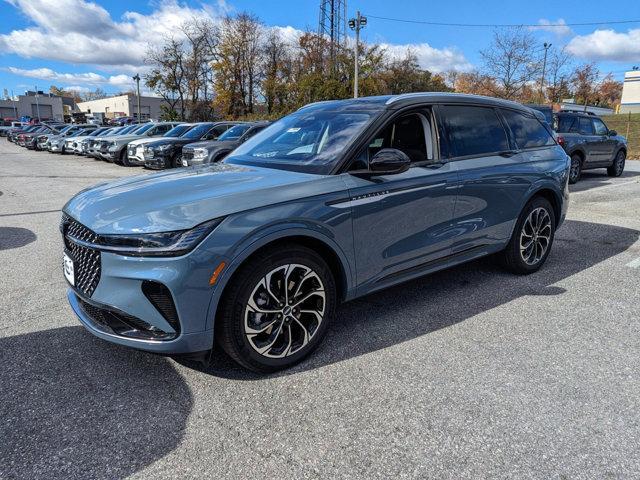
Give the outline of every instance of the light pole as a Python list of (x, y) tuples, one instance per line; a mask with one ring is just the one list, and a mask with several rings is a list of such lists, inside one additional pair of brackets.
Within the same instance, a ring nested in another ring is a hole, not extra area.
[(35, 93), (36, 103), (37, 109), (38, 123), (40, 123), (40, 114), (39, 105), (37, 84), (35, 87)]
[(367, 18), (361, 15), (359, 10), (355, 18), (350, 19), (348, 23), (350, 28), (356, 32), (355, 41), (354, 64), (354, 98), (358, 98), (358, 87), (359, 65), (359, 39), (360, 29), (365, 27), (367, 23)]
[(141, 123), (141, 117), (140, 96), (140, 78), (139, 74), (136, 74), (133, 78), (133, 80), (135, 80), (137, 84), (137, 117), (138, 123)]
[(547, 57), (548, 49), (553, 45), (550, 43), (545, 42), (543, 45), (544, 49), (544, 56), (542, 74), (540, 84), (540, 93), (541, 103), (544, 103), (544, 84), (546, 68)]

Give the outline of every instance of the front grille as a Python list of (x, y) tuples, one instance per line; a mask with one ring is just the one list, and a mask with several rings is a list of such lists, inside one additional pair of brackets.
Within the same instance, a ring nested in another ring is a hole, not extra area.
[(125, 337), (149, 340), (169, 340), (176, 337), (177, 333), (168, 333), (161, 330), (138, 318), (116, 310), (92, 304), (75, 295), (83, 312), (96, 324), (108, 332)]
[(187, 150), (183, 149), (182, 155), (182, 159), (189, 160), (193, 159), (193, 158), (194, 155), (193, 150)]
[(102, 141), (100, 144), (99, 149), (101, 153), (107, 153), (108, 149), (108, 142)]
[(63, 214), (60, 226), (66, 250), (74, 262), (75, 289), (90, 297), (92, 296), (99, 282), (101, 273), (101, 256), (100, 251), (77, 243), (72, 240), (74, 239), (89, 243), (95, 243), (98, 238), (97, 234), (65, 214)]

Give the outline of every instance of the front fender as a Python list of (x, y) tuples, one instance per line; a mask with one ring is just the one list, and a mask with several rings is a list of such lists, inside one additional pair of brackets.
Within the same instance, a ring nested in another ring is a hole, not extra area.
[(302, 220), (296, 222), (291, 222), (267, 226), (253, 233), (234, 246), (225, 259), (228, 263), (222, 274), (217, 281), (209, 303), (206, 330), (213, 329), (216, 312), (222, 295), (230, 279), (247, 258), (264, 246), (275, 241), (295, 237), (308, 237), (322, 242), (335, 253), (341, 264), (344, 274), (346, 297), (349, 298), (349, 292), (354, 292), (355, 272), (348, 257), (341, 247), (327, 233), (327, 228), (318, 223)]

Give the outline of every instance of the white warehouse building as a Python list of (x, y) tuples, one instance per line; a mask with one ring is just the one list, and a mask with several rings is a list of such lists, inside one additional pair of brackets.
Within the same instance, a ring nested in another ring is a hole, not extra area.
[(626, 71), (623, 85), (623, 89), (619, 111), (619, 113), (640, 113), (640, 70)]
[[(125, 116), (137, 117), (137, 95), (128, 93), (126, 94), (78, 103), (77, 105), (80, 111), (86, 114), (102, 113), (108, 118), (113, 118)], [(140, 96), (140, 103), (141, 119), (159, 119), (162, 114), (161, 105), (168, 105), (162, 98), (156, 97)]]

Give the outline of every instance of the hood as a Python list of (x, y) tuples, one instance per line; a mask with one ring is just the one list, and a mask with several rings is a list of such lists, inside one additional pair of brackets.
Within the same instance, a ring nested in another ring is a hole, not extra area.
[(179, 137), (158, 137), (155, 142), (150, 142), (147, 146), (152, 148), (158, 146), (167, 144), (178, 145), (184, 145), (193, 143), (198, 140), (194, 139)]
[(215, 150), (221, 148), (235, 148), (238, 144), (237, 140), (218, 141), (212, 140), (214, 141), (202, 141), (188, 144), (188, 148), (204, 148), (210, 151)]
[(128, 145), (141, 145), (150, 143), (155, 142), (162, 139), (174, 139), (179, 137), (143, 137), (131, 141)]
[(147, 233), (187, 229), (206, 221), (238, 212), (300, 198), (347, 189), (343, 176), (326, 176), (272, 169), (218, 163), (211, 165), (174, 169), (154, 174), (131, 177), (101, 184), (80, 192), (65, 205), (64, 211), (87, 227), (100, 234), (135, 233)]
[(141, 135), (134, 135), (126, 134), (124, 135), (117, 135), (112, 137), (112, 140), (120, 143), (127, 142), (127, 143), (131, 141), (131, 140), (135, 140), (147, 136)]

